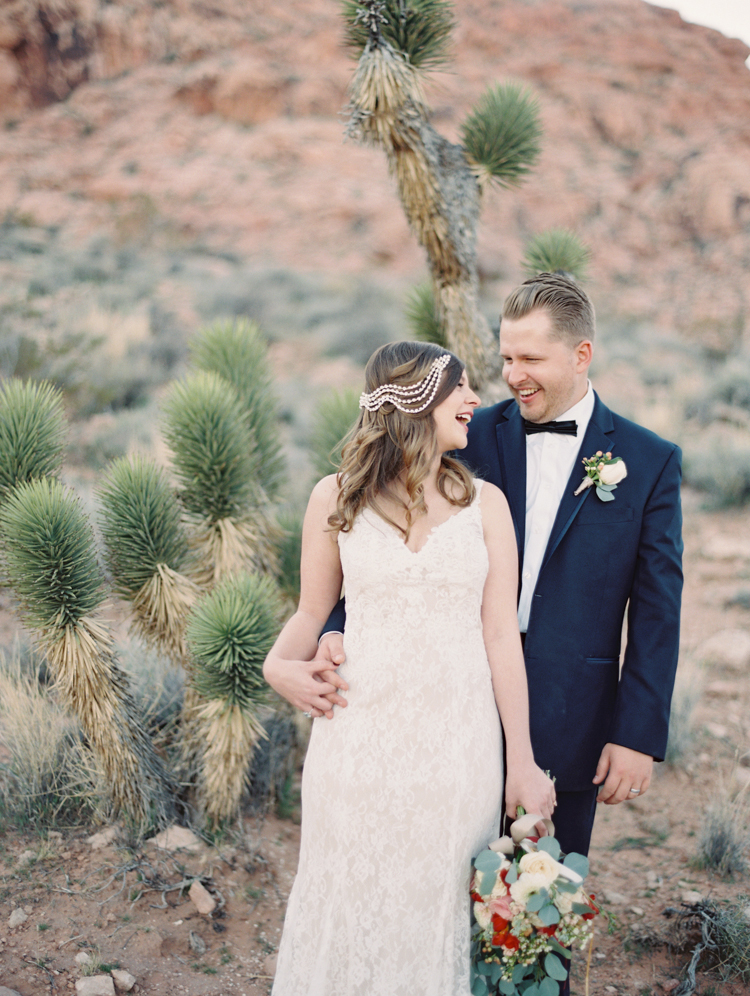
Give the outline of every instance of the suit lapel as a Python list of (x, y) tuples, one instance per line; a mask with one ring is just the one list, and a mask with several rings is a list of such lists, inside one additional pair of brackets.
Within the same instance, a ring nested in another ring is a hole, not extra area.
[(508, 501), (515, 529), (519, 556), (519, 572), (523, 561), (525, 537), (526, 499), (526, 438), (518, 408), (516, 404), (496, 427), (499, 453), (501, 462), (502, 488)]
[(569, 479), (559, 505), (541, 567), (543, 569), (571, 525), (583, 504), (589, 497), (591, 489), (587, 489), (577, 496), (573, 495), (583, 479), (582, 459), (599, 451), (606, 452), (614, 450), (615, 444), (608, 434), (613, 432), (614, 428), (610, 410), (596, 396), (593, 412), (584, 436)]

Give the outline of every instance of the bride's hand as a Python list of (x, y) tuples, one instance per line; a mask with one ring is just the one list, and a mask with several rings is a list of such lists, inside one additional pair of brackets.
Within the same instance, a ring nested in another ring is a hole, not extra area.
[(506, 778), (505, 795), (506, 811), (509, 817), (515, 818), (518, 806), (522, 806), (526, 813), (534, 813), (546, 818), (551, 819), (556, 803), (555, 785), (551, 778), (536, 765), (532, 763), (529, 767), (517, 768), (509, 767)]
[(269, 685), (295, 707), (314, 716), (325, 716), (329, 719), (333, 718), (333, 705), (346, 706), (346, 701), (338, 692), (348, 690), (347, 682), (331, 669), (330, 661), (317, 659), (312, 661), (286, 660), (270, 654), (264, 665), (264, 676)]

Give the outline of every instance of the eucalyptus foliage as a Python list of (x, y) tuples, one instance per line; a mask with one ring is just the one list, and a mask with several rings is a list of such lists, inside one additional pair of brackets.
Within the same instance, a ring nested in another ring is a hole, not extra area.
[(446, 349), (449, 349), (443, 325), (440, 318), (431, 283), (425, 282), (412, 290), (407, 300), (405, 311), (405, 316), (409, 329), (416, 340), (435, 343)]
[(271, 373), (267, 356), (267, 342), (257, 323), (242, 319), (218, 322), (200, 331), (190, 345), (191, 360), (196, 369), (216, 373), (231, 383), (247, 413), (249, 425), (258, 455), (258, 472), (260, 481), (268, 497), (276, 497), (285, 479), (285, 467), (281, 447), (278, 404), (273, 390)]
[(4, 548), (4, 569), (31, 626), (47, 630), (74, 624), (97, 608), (102, 600), (102, 579), (97, 560), (92, 529), (79, 499), (54, 478), (44, 478), (17, 486), (0, 509), (0, 534)]
[(245, 411), (232, 385), (218, 374), (200, 372), (191, 375), (174, 385), (163, 406), (165, 438), (173, 453), (174, 468), (181, 485), (180, 498), (186, 510), (211, 522), (233, 517), (242, 518), (258, 498), (258, 456)]
[(561, 270), (570, 274), (580, 281), (585, 279), (588, 265), (591, 257), (591, 251), (574, 232), (564, 228), (553, 228), (541, 233), (529, 241), (524, 254), (523, 268), (530, 277), (542, 272), (553, 273)]
[(353, 389), (346, 389), (342, 391), (332, 391), (321, 399), (314, 412), (310, 444), (314, 470), (317, 478), (321, 478), (339, 470), (342, 446), (345, 438), (356, 422), (359, 414), (358, 395)]
[(186, 560), (186, 539), (181, 522), (181, 510), (164, 472), (153, 462), (137, 456), (134, 460), (122, 457), (111, 464), (98, 494), (102, 507), (99, 523), (114, 584), (120, 595), (134, 595), (150, 580), (161, 563), (176, 571), (182, 571)]
[(251, 711), (265, 700), (267, 688), (262, 672), (263, 663), (278, 633), (281, 617), (281, 607), (277, 589), (270, 578), (247, 572), (228, 577), (198, 602), (188, 623), (187, 642), (194, 660), (193, 685), (202, 698), (208, 700), (220, 699), (228, 706)]
[(378, 22), (380, 36), (407, 59), (412, 66), (424, 70), (439, 68), (450, 61), (450, 36), (455, 24), (453, 4), (444, 0), (373, 0), (361, 2), (346, 0), (343, 4), (343, 14), (346, 26), (345, 40), (347, 45), (353, 49), (358, 59), (366, 46), (370, 35), (368, 21), (374, 16)]
[(55, 477), (60, 473), (66, 427), (61, 393), (48, 382), (24, 382), (16, 378), (10, 378), (0, 383), (0, 500), (16, 485), (44, 476)]
[(537, 161), (541, 148), (541, 130), (538, 101), (526, 88), (518, 84), (508, 83), (489, 87), (461, 127), (462, 143), (469, 160), (475, 167), (481, 179), (496, 183), (503, 187), (517, 186), (521, 183)]

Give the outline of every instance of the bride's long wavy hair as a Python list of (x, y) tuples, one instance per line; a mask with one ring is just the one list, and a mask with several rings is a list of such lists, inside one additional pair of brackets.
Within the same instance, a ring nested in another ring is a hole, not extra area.
[[(403, 412), (387, 401), (373, 412), (363, 408), (342, 450), (342, 459), (337, 479), (339, 490), (336, 512), (329, 517), (328, 523), (334, 531), (350, 531), (357, 515), (365, 508), (370, 508), (404, 535), (407, 541), (414, 518), (427, 511), (424, 496), (424, 483), (437, 452), (437, 441), (433, 410), (450, 395), (461, 379), (465, 366), (450, 352), (450, 360), (442, 374), (434, 397), (424, 410), (417, 413)], [(449, 352), (432, 343), (401, 341), (382, 346), (371, 356), (365, 371), (366, 393), (386, 384), (413, 385), (427, 377), (434, 360)], [(465, 507), (473, 501), (475, 490), (470, 472), (459, 462), (443, 453), (436, 481), (440, 492), (452, 505)], [(406, 528), (394, 520), (384, 508), (383, 498), (405, 509)], [(393, 488), (397, 480), (404, 486), (407, 496), (405, 501)]]

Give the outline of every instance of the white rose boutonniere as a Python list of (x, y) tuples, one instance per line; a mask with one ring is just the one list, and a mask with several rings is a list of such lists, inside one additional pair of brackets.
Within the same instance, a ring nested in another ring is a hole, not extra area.
[(582, 461), (585, 468), (585, 477), (573, 495), (578, 495), (588, 487), (595, 486), (597, 495), (601, 500), (606, 502), (613, 501), (615, 497), (612, 493), (620, 482), (627, 476), (627, 468), (621, 457), (612, 457), (611, 452), (598, 451), (595, 455)]

